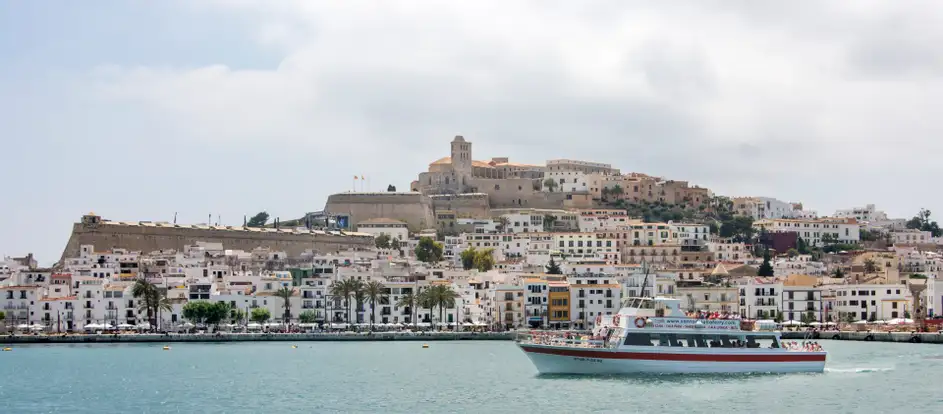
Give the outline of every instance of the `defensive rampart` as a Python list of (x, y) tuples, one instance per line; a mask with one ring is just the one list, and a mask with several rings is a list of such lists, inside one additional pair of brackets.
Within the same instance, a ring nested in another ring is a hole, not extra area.
[(166, 223), (100, 221), (95, 217), (86, 216), (81, 223), (75, 223), (71, 235), (63, 252), (62, 259), (79, 256), (80, 245), (93, 245), (98, 249), (124, 248), (133, 251), (148, 252), (173, 249), (178, 251), (199, 241), (223, 244), (223, 248), (250, 251), (258, 247), (265, 247), (284, 252), (291, 256), (296, 256), (309, 249), (321, 252), (329, 252), (351, 248), (361, 248), (373, 246), (373, 236), (330, 234), (325, 232), (288, 229), (250, 229), (239, 227), (178, 225)]
[(434, 222), (431, 203), (429, 199), (419, 193), (340, 193), (329, 196), (325, 208), (325, 212), (335, 215), (349, 217), (349, 222), (353, 229), (356, 229), (356, 224), (365, 220), (377, 218), (387, 218), (399, 220), (406, 223), (411, 231), (416, 232), (426, 228), (434, 226)]

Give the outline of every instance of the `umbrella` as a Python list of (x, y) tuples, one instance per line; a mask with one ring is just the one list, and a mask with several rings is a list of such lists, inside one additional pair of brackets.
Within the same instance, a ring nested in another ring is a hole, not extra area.
[(819, 326), (823, 325), (822, 323), (815, 321), (817, 322), (813, 322), (808, 325), (812, 326)]
[(100, 329), (104, 326), (99, 324), (94, 323), (90, 323), (84, 326), (85, 329)]
[(192, 327), (196, 326), (189, 322), (184, 322), (183, 324), (179, 325), (179, 327), (186, 328), (194, 328)]
[(869, 322), (865, 320), (861, 320), (853, 323), (859, 325), (867, 324), (869, 323)]
[(882, 320), (878, 320), (872, 323), (876, 324), (881, 325), (889, 323), (886, 321)]
[(258, 329), (256, 328), (261, 328), (261, 325), (257, 323), (253, 322), (254, 323), (249, 323), (247, 326), (247, 328)]
[(795, 326), (802, 325), (802, 323), (798, 321), (792, 320), (790, 320), (783, 323), (782, 324), (782, 325), (787, 326)]
[(17, 326), (17, 329), (29, 329), (30, 327), (30, 325), (26, 324), (21, 324)]
[(43, 325), (34, 325), (30, 327), (31, 330), (35, 330), (37, 331), (46, 329), (47, 328)]
[(895, 325), (908, 324), (912, 324), (914, 321), (912, 319), (902, 318), (904, 319), (899, 318), (895, 318), (887, 322), (889, 324)]
[(134, 328), (134, 325), (132, 325), (127, 323), (123, 323), (118, 325), (118, 328), (123, 329), (127, 329)]
[(114, 329), (114, 326), (113, 326), (109, 324), (106, 324), (101, 327), (101, 328), (106, 329)]

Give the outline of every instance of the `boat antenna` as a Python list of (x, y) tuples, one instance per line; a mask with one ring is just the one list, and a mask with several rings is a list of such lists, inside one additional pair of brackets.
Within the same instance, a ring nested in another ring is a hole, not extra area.
[[(644, 258), (643, 258), (641, 263), (644, 276), (643, 282), (641, 288), (641, 292), (640, 297), (646, 297), (645, 292), (644, 292), (647, 287), (647, 282), (649, 274), (649, 268)], [(651, 291), (652, 297), (654, 297), (653, 291), (652, 293)]]

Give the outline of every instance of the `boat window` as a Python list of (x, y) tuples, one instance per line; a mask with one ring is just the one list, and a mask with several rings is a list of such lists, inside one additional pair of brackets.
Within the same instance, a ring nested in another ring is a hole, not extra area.
[[(780, 348), (779, 342), (777, 341), (775, 336), (771, 335), (750, 335), (747, 339), (747, 347), (764, 348)], [(757, 346), (750, 346), (751, 342), (755, 343)]]
[(654, 308), (654, 304), (653, 301), (649, 300), (643, 300), (640, 307), (642, 309), (652, 309)]
[(627, 333), (624, 345), (641, 346), (652, 346), (651, 335), (647, 333)]
[(697, 347), (704, 348), (708, 347), (708, 345), (706, 339), (703, 335), (696, 335), (694, 336)]

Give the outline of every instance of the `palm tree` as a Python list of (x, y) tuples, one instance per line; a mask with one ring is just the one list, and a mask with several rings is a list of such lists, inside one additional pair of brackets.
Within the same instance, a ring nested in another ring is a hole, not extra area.
[(283, 317), (286, 324), (290, 324), (291, 314), (291, 307), (290, 300), (294, 293), (294, 289), (288, 286), (285, 286), (275, 292), (275, 296), (283, 299), (284, 312)]
[(155, 298), (154, 302), (155, 304), (157, 325), (152, 325), (152, 330), (158, 330), (161, 320), (161, 312), (165, 311), (168, 312), (173, 312), (173, 305), (171, 301), (166, 296), (166, 290), (156, 289), (154, 294)]
[(395, 306), (400, 307), (405, 307), (409, 309), (409, 313), (415, 328), (417, 323), (417, 319), (414, 315), (417, 313), (415, 308), (419, 301), (418, 295), (412, 293), (408, 293), (401, 296), (397, 302)]
[(142, 277), (136, 280), (132, 288), (132, 294), (134, 298), (139, 299), (139, 311), (145, 313), (152, 328), (153, 328), (155, 324), (152, 318), (156, 316), (155, 300), (156, 296), (155, 293), (157, 290), (156, 286)]
[(363, 282), (357, 279), (349, 279), (348, 282), (350, 285), (350, 290), (353, 301), (356, 307), (355, 310), (357, 323), (362, 323), (363, 319), (363, 306), (365, 301), (364, 286)]
[(437, 304), (436, 295), (432, 286), (423, 290), (419, 294), (418, 303), (421, 307), (429, 309), (429, 314), (430, 324), (434, 330), (435, 326), (432, 315), (433, 315), (433, 309)]
[(379, 298), (385, 288), (381, 282), (377, 281), (370, 281), (364, 285), (364, 293), (370, 303), (371, 309), (370, 330), (373, 331), (373, 326), (375, 322), (375, 311), (377, 299)]
[[(349, 294), (348, 287), (346, 281), (335, 281), (330, 285), (329, 289), (331, 296), (335, 297), (340, 297), (344, 298), (346, 304), (346, 299)], [(333, 315), (330, 315), (328, 320), (333, 321)], [(345, 316), (345, 321), (347, 319)]]
[(436, 285), (431, 290), (437, 306), (439, 307), (440, 319), (439, 317), (440, 322), (444, 320), (443, 315), (444, 308), (451, 308), (455, 306), (455, 299), (460, 296), (448, 285)]

